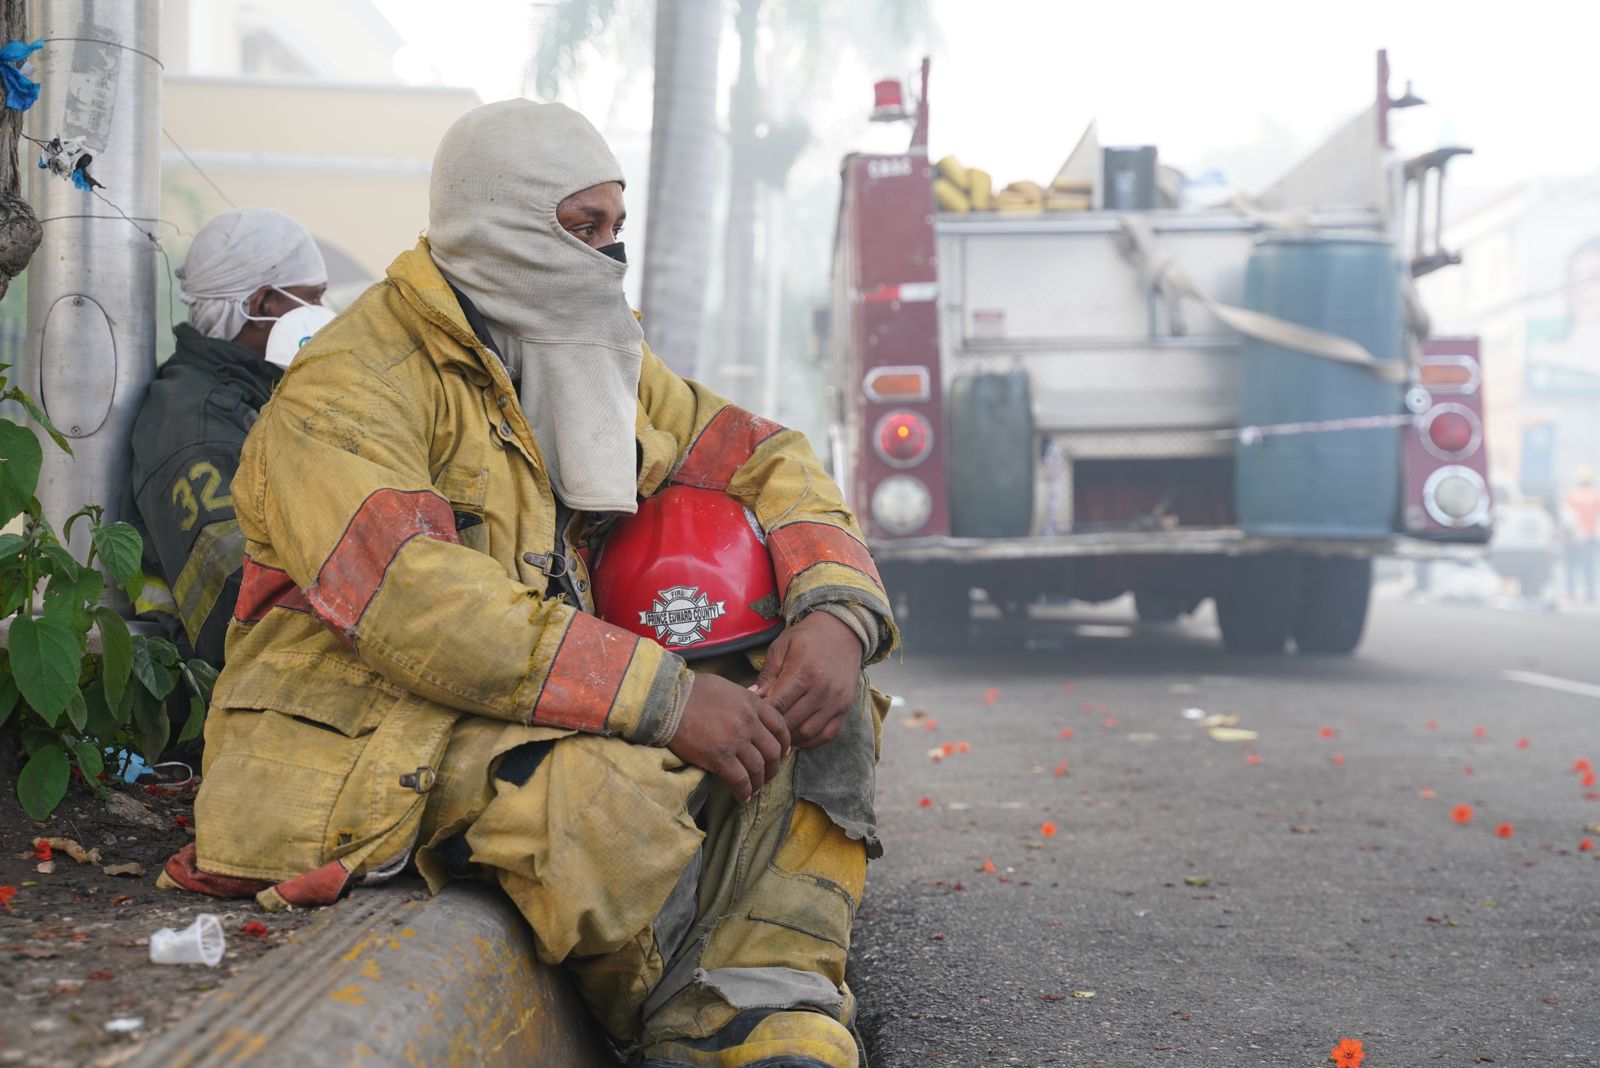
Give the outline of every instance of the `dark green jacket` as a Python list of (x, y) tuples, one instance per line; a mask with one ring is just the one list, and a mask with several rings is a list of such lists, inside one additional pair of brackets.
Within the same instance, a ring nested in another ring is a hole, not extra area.
[(176, 326), (177, 350), (159, 371), (137, 418), (132, 435), (131, 485), (136, 513), (133, 521), (144, 538), (146, 574), (159, 576), (169, 585), (182, 629), (198, 656), (216, 665), (222, 664), (225, 634), (239, 591), (244, 543), (234, 511), (231, 486), (245, 437), (284, 371), (234, 343), (206, 337), (186, 323)]

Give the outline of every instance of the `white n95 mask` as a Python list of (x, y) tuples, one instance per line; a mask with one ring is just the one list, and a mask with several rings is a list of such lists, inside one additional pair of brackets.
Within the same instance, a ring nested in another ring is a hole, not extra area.
[(318, 305), (305, 304), (277, 318), (269, 334), (265, 355), (267, 361), (284, 368), (288, 368), (299, 351), (315, 333), (334, 319), (336, 313), (331, 309)]

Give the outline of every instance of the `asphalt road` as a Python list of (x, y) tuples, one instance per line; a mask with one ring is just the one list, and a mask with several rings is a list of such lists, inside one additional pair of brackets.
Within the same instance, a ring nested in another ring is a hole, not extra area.
[[(1600, 616), (1550, 616), (1381, 601), (1354, 660), (1250, 659), (1223, 655), (1208, 619), (1128, 635), (1115, 612), (1028, 649), (1008, 637), (959, 657), (901, 662), (876, 671), (875, 682), (906, 700), (890, 714), (879, 775), (879, 817), (888, 855), (870, 866), (851, 975), (872, 1065), (1273, 1066), (1324, 1066), (1341, 1036), (1362, 1041), (1366, 1067), (1437, 1065), (1600, 1065), (1600, 832), (1600, 786), (1582, 787), (1575, 759), (1600, 760)], [(1219, 741), (1189, 707), (1259, 734), (1254, 741)], [(1470, 825), (1453, 820), (1460, 805), (1472, 807)], [(928, 750), (957, 747), (935, 763)]]

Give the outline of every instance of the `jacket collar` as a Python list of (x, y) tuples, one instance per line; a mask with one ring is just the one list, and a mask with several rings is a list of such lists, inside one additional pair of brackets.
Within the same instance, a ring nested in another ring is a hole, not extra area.
[(500, 360), (483, 342), (470, 324), (459, 299), (432, 259), (427, 239), (423, 236), (415, 247), (399, 255), (388, 268), (387, 277), (396, 286), (405, 302), (421, 317), (447, 334), (458, 346), (441, 346), (438, 355), (444, 363), (461, 363), (492, 376), (494, 367)]
[(174, 353), (165, 365), (173, 368), (192, 367), (209, 376), (237, 387), (256, 408), (264, 404), (283, 375), (284, 370), (255, 353), (230, 341), (206, 337), (187, 322), (174, 326), (176, 345)]

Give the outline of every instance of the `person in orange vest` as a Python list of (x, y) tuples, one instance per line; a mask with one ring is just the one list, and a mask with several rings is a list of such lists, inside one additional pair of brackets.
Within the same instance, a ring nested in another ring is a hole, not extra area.
[(1564, 500), (1570, 534), (1567, 553), (1566, 582), (1569, 599), (1578, 600), (1580, 582), (1584, 590), (1584, 601), (1592, 605), (1596, 600), (1596, 578), (1597, 560), (1600, 556), (1600, 490), (1595, 487), (1594, 471), (1585, 467), (1577, 473), (1577, 483), (1566, 495)]

